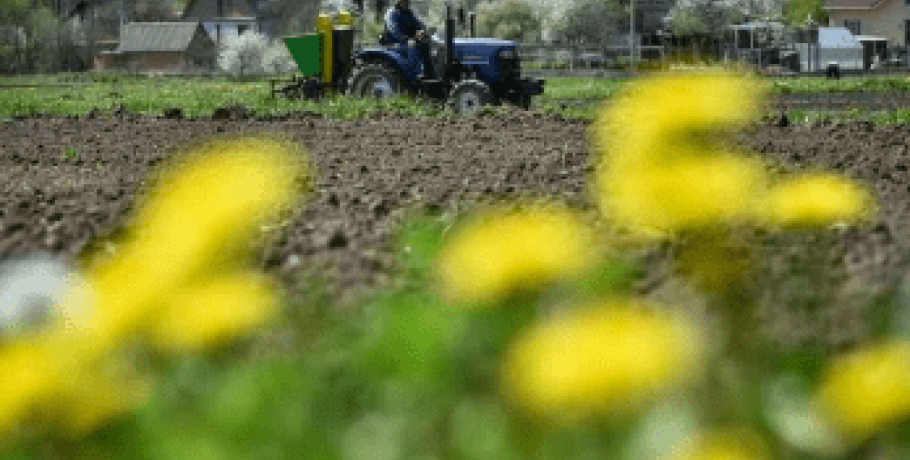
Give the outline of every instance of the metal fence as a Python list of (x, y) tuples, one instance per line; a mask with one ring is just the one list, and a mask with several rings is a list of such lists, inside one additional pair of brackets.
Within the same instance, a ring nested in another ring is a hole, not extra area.
[[(731, 46), (722, 46), (717, 59), (727, 62), (736, 60), (754, 66), (764, 68), (778, 65), (782, 70), (802, 74), (825, 73), (829, 62), (836, 62), (842, 72), (848, 75), (868, 75), (902, 73), (910, 72), (910, 54), (907, 47), (892, 47), (876, 61), (869, 55), (864, 54), (863, 48), (827, 48), (801, 43), (788, 43), (772, 48), (744, 48), (736, 49)], [(790, 62), (787, 55), (791, 55)]]
[[(622, 72), (624, 68), (629, 65), (630, 51), (630, 46), (520, 44), (518, 50), (522, 63), (522, 73), (545, 75), (561, 74), (584, 75), (609, 75)], [(665, 58), (664, 48), (660, 46), (643, 46), (635, 45), (634, 50), (634, 59), (638, 62), (662, 62)]]

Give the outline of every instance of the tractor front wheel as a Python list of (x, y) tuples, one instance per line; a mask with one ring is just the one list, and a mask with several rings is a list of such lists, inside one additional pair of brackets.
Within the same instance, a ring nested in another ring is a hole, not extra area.
[(449, 96), (448, 103), (451, 108), (457, 113), (461, 115), (471, 115), (477, 112), (483, 106), (492, 102), (492, 94), (489, 87), (484, 83), (478, 80), (471, 79), (463, 81), (455, 85)]
[(400, 94), (402, 90), (401, 85), (401, 79), (398, 71), (385, 64), (370, 64), (355, 69), (352, 73), (348, 86), (348, 94), (357, 97), (374, 97), (381, 98), (392, 97)]

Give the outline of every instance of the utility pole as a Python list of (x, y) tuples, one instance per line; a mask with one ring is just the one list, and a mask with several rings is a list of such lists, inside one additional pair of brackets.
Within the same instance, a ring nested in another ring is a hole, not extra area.
[(96, 30), (96, 24), (94, 0), (88, 0), (87, 3), (88, 12), (90, 23), (89, 30), (89, 34), (87, 46), (88, 50), (88, 69), (93, 71), (94, 67), (95, 48)]
[(634, 67), (634, 0), (630, 0), (630, 32), (629, 39), (630, 61), (630, 75), (633, 71)]
[(223, 17), (223, 0), (217, 0), (217, 9), (218, 21), (220, 21), (216, 23), (216, 39), (218, 44), (221, 45), (221, 21)]

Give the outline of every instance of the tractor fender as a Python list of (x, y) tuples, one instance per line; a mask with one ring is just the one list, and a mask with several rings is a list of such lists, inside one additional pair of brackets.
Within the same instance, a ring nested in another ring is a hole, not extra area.
[[(367, 48), (357, 54), (356, 60), (360, 61), (361, 65), (372, 63), (384, 63), (398, 70), (408, 84), (415, 81), (419, 72), (419, 67), (414, 66), (412, 62), (420, 62), (419, 59), (415, 60), (417, 50), (401, 47), (375, 48)], [(414, 56), (410, 56), (413, 52)]]

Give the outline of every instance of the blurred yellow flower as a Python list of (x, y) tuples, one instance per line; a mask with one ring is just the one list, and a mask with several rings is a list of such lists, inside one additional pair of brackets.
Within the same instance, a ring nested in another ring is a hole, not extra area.
[[(119, 255), (88, 274), (100, 297), (99, 301), (106, 337), (114, 341), (145, 323), (157, 323), (151, 315), (163, 314), (158, 307), (171, 304), (179, 312), (186, 312), (187, 305), (174, 305), (175, 296), (188, 301), (181, 292), (184, 287), (196, 287), (239, 268), (236, 259), (238, 244), (248, 240), (261, 222), (291, 205), (295, 196), (295, 182), (301, 177), (302, 165), (290, 146), (276, 140), (261, 138), (243, 138), (216, 142), (197, 150), (187, 164), (164, 172), (156, 189), (135, 217), (140, 233), (122, 248)], [(236, 317), (211, 311), (206, 327), (234, 329), (238, 325), (214, 324), (219, 321), (236, 322), (243, 318), (254, 323), (261, 321), (244, 310), (234, 309), (242, 314)], [(226, 288), (221, 285), (212, 289), (198, 289), (193, 291), (204, 296), (220, 296)], [(174, 325), (176, 320), (162, 319), (157, 324)], [(215, 308), (211, 302), (201, 301), (205, 308)], [(237, 293), (250, 293), (242, 287), (237, 287)], [(185, 331), (177, 334), (189, 340)], [(200, 328), (200, 335), (209, 334)]]
[(145, 401), (151, 394), (153, 386), (153, 378), (136, 371), (129, 362), (121, 358), (107, 356), (103, 361), (66, 366), (63, 371), (64, 382), (48, 400), (44, 409), (48, 412), (47, 419), (55, 421), (70, 433), (78, 435), (89, 432), (111, 418), (132, 409)]
[(598, 119), (594, 126), (600, 149), (607, 148), (611, 156), (636, 158), (646, 162), (652, 160), (671, 160), (679, 157), (678, 147), (690, 146), (693, 142), (691, 135), (694, 130), (705, 130), (728, 127), (733, 123), (747, 121), (753, 118), (762, 96), (762, 86), (755, 79), (726, 72), (668, 73), (645, 78), (627, 87), (625, 94), (620, 94)]
[(38, 407), (48, 402), (53, 394), (72, 380), (64, 368), (73, 361), (68, 349), (70, 342), (84, 340), (89, 332), (87, 325), (94, 312), (91, 289), (84, 281), (59, 261), (45, 254), (5, 263), (0, 267), (0, 390), (0, 434), (10, 434), (19, 423), (35, 414)]
[(26, 344), (4, 344), (0, 353), (0, 418), (0, 438), (11, 431), (23, 418), (27, 416), (37, 403), (44, 400), (59, 384), (58, 376), (51, 361), (41, 348), (31, 343)]
[(829, 175), (812, 175), (792, 178), (770, 190), (767, 201), (770, 217), (774, 222), (784, 224), (820, 224), (834, 220), (854, 221), (868, 217), (872, 200), (868, 191), (845, 178)]
[(460, 300), (482, 300), (494, 299), (507, 293), (514, 289), (524, 287), (535, 287), (583, 267), (589, 259), (589, 249), (586, 230), (582, 223), (570, 212), (544, 206), (538, 206), (521, 212), (510, 214), (503, 211), (490, 211), (478, 217), (456, 233), (440, 252), (436, 264), (443, 291), (450, 298)]
[(264, 277), (255, 273), (239, 273), (234, 275), (226, 276), (202, 285), (186, 287), (168, 299), (168, 307), (155, 325), (150, 327), (150, 335), (155, 344), (164, 349), (199, 349), (218, 345), (247, 329), (263, 322), (277, 312), (277, 291)]
[(667, 230), (674, 230), (708, 225), (746, 217), (754, 208), (754, 198), (763, 185), (763, 171), (756, 162), (736, 157), (699, 158), (668, 161), (660, 166), (636, 170), (615, 168), (603, 172), (599, 177), (599, 184), (604, 196), (602, 203), (608, 213), (620, 222), (633, 228), (650, 227)]
[(852, 441), (861, 442), (887, 425), (910, 416), (910, 341), (893, 341), (874, 344), (834, 360), (825, 372), (822, 383), (816, 394), (815, 402), (822, 412)]
[(537, 416), (574, 419), (598, 413), (609, 417), (631, 415), (660, 394), (690, 381), (701, 373), (708, 350), (705, 337), (697, 326), (688, 320), (658, 311), (641, 311), (642, 304), (624, 305), (609, 303), (571, 312), (550, 322), (534, 326), (520, 336), (507, 352), (501, 374), (503, 389), (511, 400)]
[(596, 169), (597, 199), (605, 213), (634, 229), (653, 228), (668, 231), (717, 223), (722, 220), (745, 217), (752, 208), (754, 195), (764, 186), (764, 170), (759, 162), (724, 154), (710, 138), (720, 128), (728, 129), (736, 123), (750, 120), (761, 95), (761, 86), (752, 79), (725, 72), (691, 74), (671, 73), (645, 79), (629, 87), (628, 93), (606, 107), (595, 125), (595, 142), (602, 155)]
[(817, 224), (836, 219), (856, 219), (868, 215), (871, 200), (867, 192), (849, 181), (832, 176), (817, 175), (791, 180), (769, 190), (767, 184), (771, 176), (760, 161), (735, 156), (725, 151), (725, 144), (718, 135), (744, 125), (754, 119), (767, 86), (751, 77), (723, 71), (692, 73), (669, 73), (647, 78), (628, 86), (625, 92), (603, 108), (601, 115), (593, 126), (595, 147), (600, 151), (595, 170), (595, 197), (604, 213), (636, 231), (646, 228), (672, 231), (748, 221), (767, 225), (788, 224)]
[(668, 460), (770, 460), (771, 458), (768, 447), (763, 439), (754, 431), (746, 429), (724, 428), (696, 434), (690, 437), (674, 448), (674, 453), (670, 455)]
[(0, 389), (0, 434), (10, 433), (29, 416), (40, 422), (56, 422), (78, 435), (145, 400), (153, 382), (135, 368), (131, 356), (121, 357), (125, 341), (138, 332), (166, 349), (195, 349), (215, 345), (265, 320), (275, 312), (276, 290), (264, 278), (241, 268), (239, 252), (263, 220), (274, 218), (292, 204), (296, 194), (295, 183), (307, 172), (291, 145), (264, 136), (220, 140), (189, 151), (178, 166), (164, 171), (134, 219), (140, 232), (108, 259), (100, 256), (86, 273), (85, 280), (59, 267), (56, 261), (30, 260), (0, 268)]

